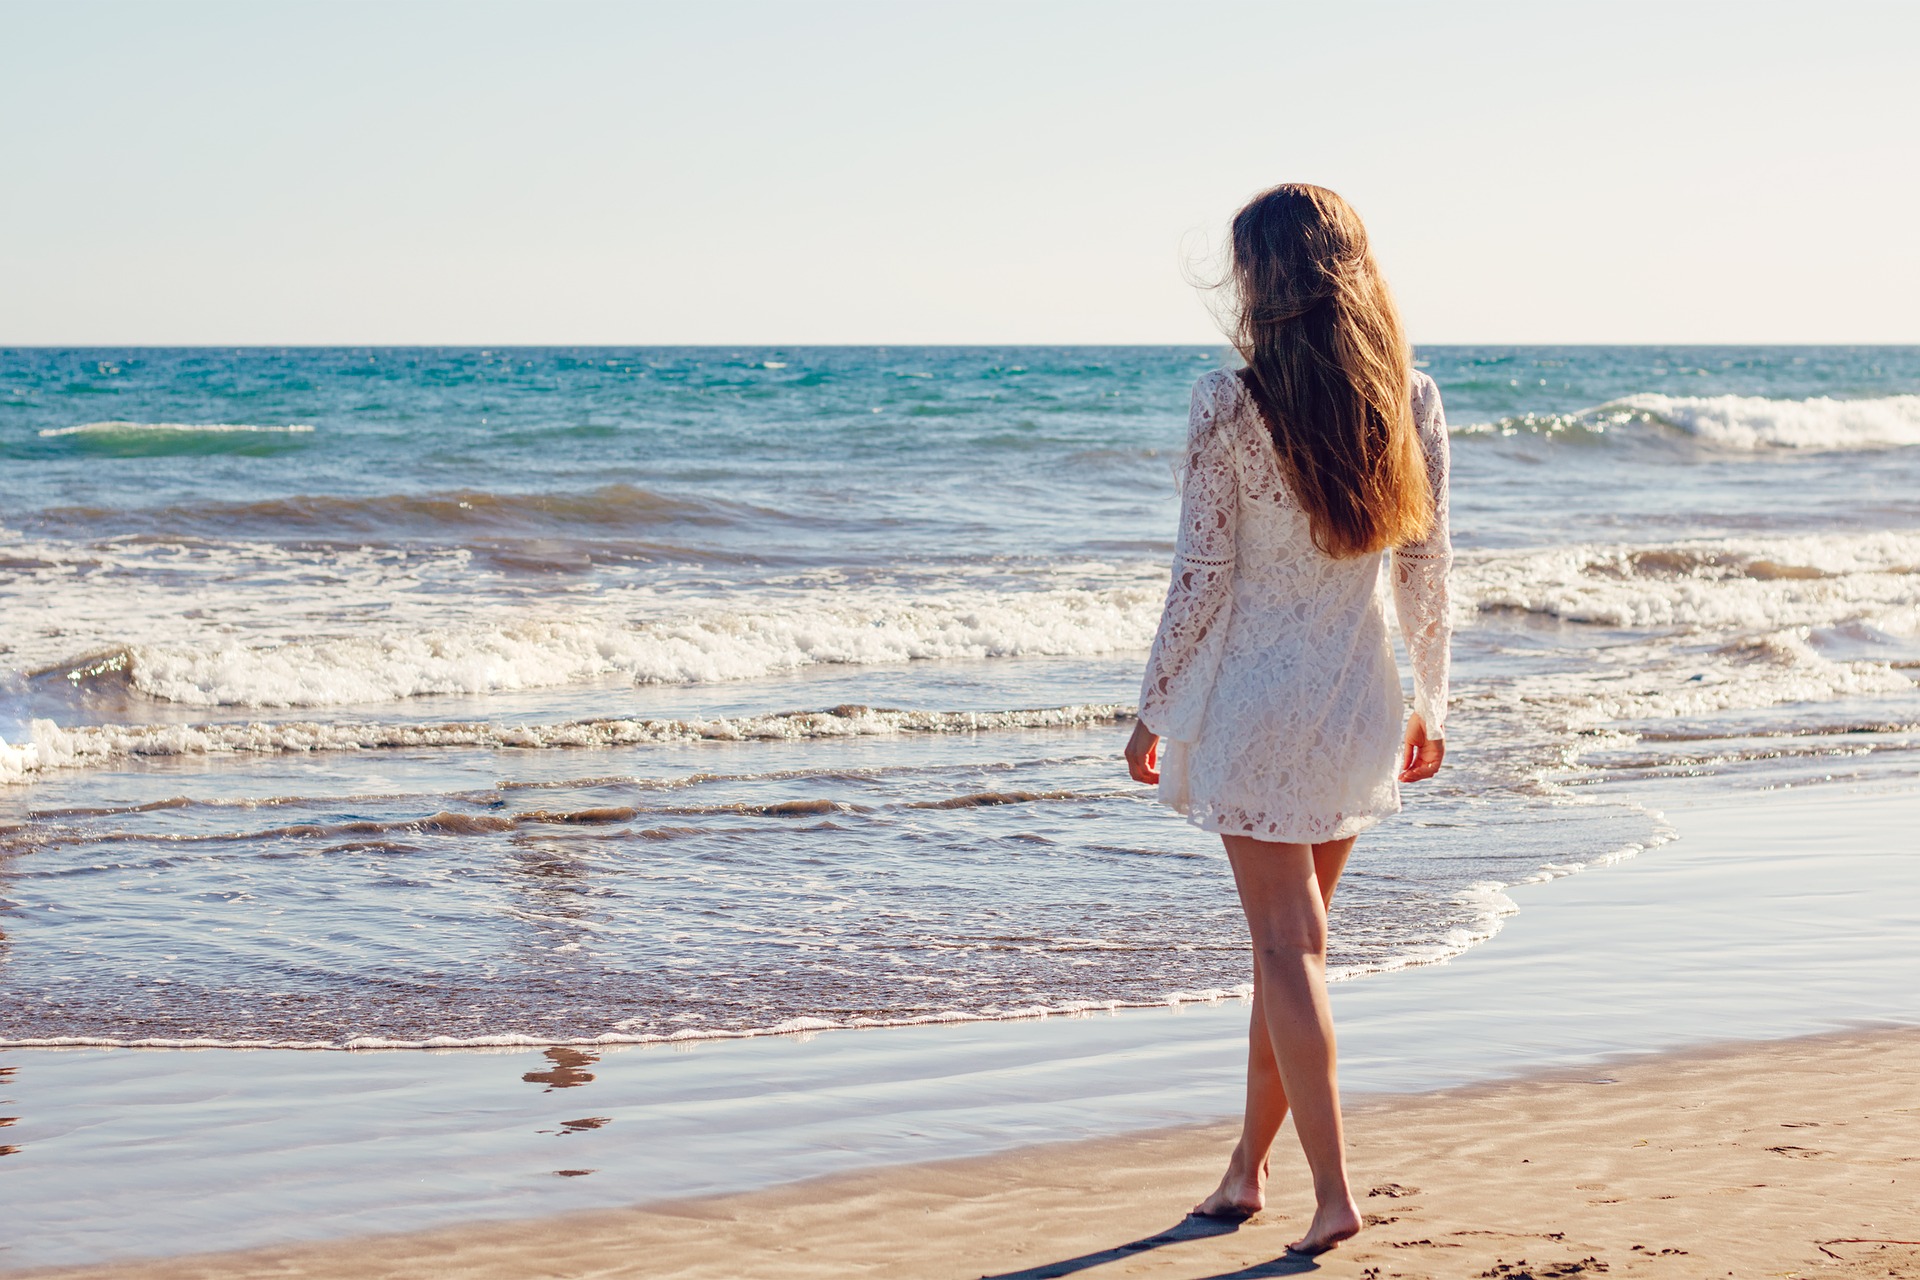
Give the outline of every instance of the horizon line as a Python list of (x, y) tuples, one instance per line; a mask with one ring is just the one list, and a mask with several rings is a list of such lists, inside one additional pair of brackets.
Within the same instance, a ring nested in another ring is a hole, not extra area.
[[(1184, 341), (825, 342), (442, 342), (421, 341), (405, 342), (0, 342), (0, 352), (70, 350), (349, 350), (545, 350), (586, 349), (755, 350), (1024, 349), (1218, 349), (1232, 346), (1224, 339), (1213, 342)], [(1539, 341), (1457, 340), (1411, 343), (1414, 350), (1454, 347), (1564, 348), (1917, 348), (1920, 340), (1829, 341)]]

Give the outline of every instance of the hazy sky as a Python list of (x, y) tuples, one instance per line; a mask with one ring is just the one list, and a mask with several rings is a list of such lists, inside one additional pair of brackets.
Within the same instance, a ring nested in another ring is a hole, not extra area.
[(1920, 99), (1914, 91), (1920, 3), (1803, 3), (1221, 3), (915, 2), (646, 3), (296, 0), (0, 0), (0, 343), (676, 343), (1209, 341), (1215, 332), (1182, 268), (1212, 248), (1237, 203), (1276, 180), (1318, 181), (1342, 191), (1366, 217), (1417, 341), (1920, 342)]

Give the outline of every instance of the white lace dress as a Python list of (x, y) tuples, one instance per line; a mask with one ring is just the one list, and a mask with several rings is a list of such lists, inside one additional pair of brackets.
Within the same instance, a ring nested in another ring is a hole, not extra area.
[[(1143, 682), (1139, 718), (1161, 738), (1159, 797), (1204, 830), (1281, 842), (1322, 842), (1352, 836), (1400, 808), (1397, 777), (1405, 705), (1378, 587), (1382, 556), (1334, 559), (1313, 546), (1307, 518), (1291, 493), (1273, 444), (1239, 375), (1216, 369), (1194, 387), (1182, 489), (1182, 511), (1171, 584)], [(1392, 592), (1414, 670), (1415, 707), (1435, 738), (1445, 731), (1449, 654), (1448, 439), (1438, 389), (1426, 374), (1414, 374), (1413, 411), (1433, 488), (1436, 520), (1426, 541), (1392, 551)]]

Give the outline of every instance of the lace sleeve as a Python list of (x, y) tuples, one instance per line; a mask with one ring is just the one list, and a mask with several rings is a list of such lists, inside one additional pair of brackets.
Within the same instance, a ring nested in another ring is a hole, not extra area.
[(1238, 484), (1230, 431), (1226, 429), (1235, 401), (1237, 376), (1228, 372), (1217, 372), (1199, 380), (1193, 391), (1186, 456), (1181, 473), (1182, 506), (1172, 576), (1163, 612), (1148, 660), (1140, 701), (1140, 720), (1160, 736), (1177, 741), (1196, 741), (1224, 645), (1236, 551)]
[(1447, 711), (1451, 629), (1448, 575), (1452, 561), (1449, 516), (1449, 439), (1438, 389), (1424, 374), (1415, 389), (1414, 418), (1426, 461), (1434, 501), (1434, 522), (1427, 539), (1394, 550), (1392, 583), (1396, 609), (1414, 672), (1414, 710), (1421, 716), (1431, 737), (1443, 737)]

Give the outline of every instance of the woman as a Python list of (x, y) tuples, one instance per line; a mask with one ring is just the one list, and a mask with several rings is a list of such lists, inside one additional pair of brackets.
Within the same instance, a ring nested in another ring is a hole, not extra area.
[[(1448, 443), (1436, 385), (1413, 366), (1391, 297), (1374, 264), (1360, 219), (1338, 195), (1319, 187), (1288, 183), (1257, 196), (1233, 219), (1231, 278), (1238, 302), (1233, 338), (1247, 368), (1209, 372), (1193, 389), (1174, 574), (1144, 680), (1138, 723), (1126, 750), (1130, 773), (1200, 828), (1221, 834), (1249, 927), (1255, 960), (1244, 1129), (1219, 1187), (1193, 1210), (1198, 1215), (1241, 1218), (1262, 1208), (1270, 1149), (1289, 1109), (1312, 1173), (1318, 1211), (1294, 1251), (1317, 1254), (1358, 1232), (1362, 1222), (1347, 1182), (1335, 1071), (1335, 1042), (1324, 982), (1327, 906), (1358, 833), (1400, 808), (1397, 784), (1430, 778), (1442, 764), (1448, 664)], [(1382, 552), (1389, 550), (1395, 603), (1414, 668), (1415, 705), (1401, 733), (1402, 693), (1377, 587)]]

